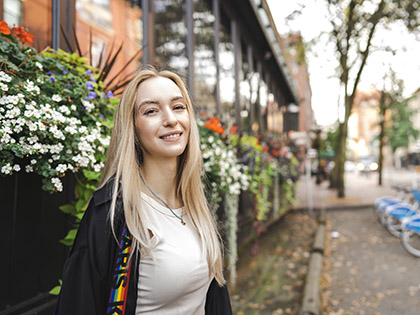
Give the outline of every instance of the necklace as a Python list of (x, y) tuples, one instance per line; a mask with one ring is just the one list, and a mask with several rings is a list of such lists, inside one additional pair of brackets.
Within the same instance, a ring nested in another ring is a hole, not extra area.
[(182, 225), (186, 225), (185, 221), (183, 219), (183, 213), (182, 211), (181, 216), (179, 216), (170, 208), (168, 204), (155, 193), (152, 190), (147, 183), (146, 183), (141, 174), (140, 175), (140, 176), (143, 182), (152, 194), (164, 204), (171, 212), (174, 216), (180, 220)]

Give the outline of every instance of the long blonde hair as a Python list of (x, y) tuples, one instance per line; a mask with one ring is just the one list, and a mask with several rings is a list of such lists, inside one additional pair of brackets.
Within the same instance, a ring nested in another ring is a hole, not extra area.
[(142, 253), (150, 253), (152, 245), (149, 233), (143, 223), (148, 221), (141, 208), (140, 192), (144, 187), (140, 176), (142, 172), (143, 156), (141, 145), (137, 139), (135, 124), (135, 102), (137, 90), (141, 83), (153, 77), (162, 77), (172, 80), (179, 88), (187, 106), (190, 122), (189, 140), (186, 149), (178, 159), (177, 180), (176, 192), (183, 202), (201, 239), (202, 248), (207, 258), (210, 274), (214, 276), (220, 286), (225, 283), (222, 270), (223, 266), (220, 239), (213, 217), (208, 207), (201, 180), (202, 168), (202, 159), (199, 136), (193, 107), (187, 90), (184, 83), (180, 77), (171, 71), (158, 71), (152, 67), (139, 72), (126, 88), (121, 98), (115, 114), (114, 126), (107, 155), (107, 161), (103, 173), (101, 188), (113, 176), (115, 176), (110, 214), (111, 225), (114, 232), (114, 223), (117, 195), (121, 193), (126, 224), (133, 238), (132, 248), (134, 253), (141, 249)]

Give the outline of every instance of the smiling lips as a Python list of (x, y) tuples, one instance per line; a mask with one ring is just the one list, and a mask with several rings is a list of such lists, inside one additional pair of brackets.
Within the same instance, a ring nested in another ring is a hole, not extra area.
[(166, 140), (177, 140), (182, 134), (182, 132), (173, 132), (166, 134), (160, 137), (161, 139)]

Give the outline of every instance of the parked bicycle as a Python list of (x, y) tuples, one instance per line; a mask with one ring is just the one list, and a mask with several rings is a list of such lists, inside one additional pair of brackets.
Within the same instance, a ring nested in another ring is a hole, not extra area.
[(395, 186), (393, 187), (397, 192), (397, 197), (388, 196), (377, 199), (374, 204), (374, 209), (375, 213), (382, 225), (384, 225), (392, 235), (400, 238), (403, 248), (416, 257), (420, 257), (420, 191), (417, 189), (408, 189), (405, 187)]

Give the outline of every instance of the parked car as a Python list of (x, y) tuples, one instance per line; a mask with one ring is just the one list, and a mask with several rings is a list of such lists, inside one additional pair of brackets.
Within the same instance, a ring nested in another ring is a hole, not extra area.
[(361, 173), (368, 173), (377, 171), (379, 167), (379, 165), (374, 157), (369, 156), (367, 157), (362, 157), (360, 158), (358, 163), (357, 164), (357, 170)]

